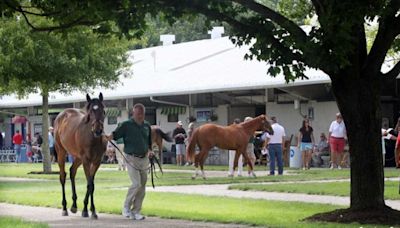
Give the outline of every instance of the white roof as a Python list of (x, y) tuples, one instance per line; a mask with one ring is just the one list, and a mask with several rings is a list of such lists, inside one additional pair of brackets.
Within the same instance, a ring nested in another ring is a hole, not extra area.
[[(101, 90), (106, 100), (138, 97), (159, 96), (189, 94), (253, 89), (283, 87), (298, 85), (327, 83), (331, 81), (326, 74), (320, 71), (310, 69), (305, 72), (310, 80), (297, 80), (293, 83), (286, 84), (282, 74), (274, 78), (267, 75), (267, 63), (254, 60), (244, 60), (244, 55), (249, 52), (249, 46), (235, 47), (227, 36), (222, 38), (202, 40), (165, 46), (161, 46), (131, 51), (129, 53), (129, 60), (133, 62), (131, 70), (132, 75), (127, 78), (120, 76), (121, 84), (112, 89), (97, 88), (93, 90), (96, 97)], [(14, 96), (3, 96), (0, 100), (0, 107), (23, 107), (41, 105), (42, 101), (40, 94), (32, 94), (26, 99), (19, 100)], [(85, 100), (86, 91), (78, 91), (68, 95), (52, 92), (49, 98), (49, 104), (71, 103)]]

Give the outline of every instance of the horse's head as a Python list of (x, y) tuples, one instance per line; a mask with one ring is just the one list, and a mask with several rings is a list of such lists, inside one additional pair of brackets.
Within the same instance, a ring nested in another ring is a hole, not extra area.
[(99, 137), (102, 135), (104, 128), (103, 123), (104, 125), (105, 114), (103, 101), (103, 97), (102, 93), (100, 93), (98, 98), (91, 99), (89, 95), (88, 94), (86, 95), (87, 101), (86, 110), (87, 114), (86, 119), (86, 123), (91, 123), (91, 130), (95, 137)]
[(271, 124), (266, 115), (261, 115), (257, 118), (260, 118), (261, 122), (260, 120), (261, 123), (260, 123), (262, 131), (266, 131), (267, 132), (271, 135), (273, 135), (274, 132), (272, 128)]

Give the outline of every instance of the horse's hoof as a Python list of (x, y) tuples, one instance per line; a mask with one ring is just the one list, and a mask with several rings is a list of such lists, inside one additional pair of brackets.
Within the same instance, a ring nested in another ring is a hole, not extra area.
[(75, 214), (77, 212), (77, 208), (75, 207), (71, 207), (70, 211)]
[(193, 180), (197, 179), (196, 178), (196, 175), (194, 175), (190, 178)]
[(68, 216), (68, 214), (67, 210), (63, 210), (62, 212), (62, 216)]
[(96, 213), (92, 213), (91, 215), (91, 219), (97, 219), (98, 217)]
[(89, 217), (89, 215), (87, 211), (82, 211), (82, 217)]

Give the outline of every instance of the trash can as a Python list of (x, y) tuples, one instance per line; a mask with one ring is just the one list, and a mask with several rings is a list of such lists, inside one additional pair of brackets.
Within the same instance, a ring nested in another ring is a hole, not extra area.
[(301, 152), (297, 146), (291, 146), (290, 149), (290, 158), (289, 167), (294, 168), (301, 168), (302, 164), (302, 161)]

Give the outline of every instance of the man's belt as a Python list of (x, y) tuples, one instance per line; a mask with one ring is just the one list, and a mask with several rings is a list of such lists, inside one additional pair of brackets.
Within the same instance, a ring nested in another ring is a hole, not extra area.
[(146, 157), (145, 153), (144, 155), (137, 155), (133, 154), (134, 157), (141, 158), (145, 158)]

